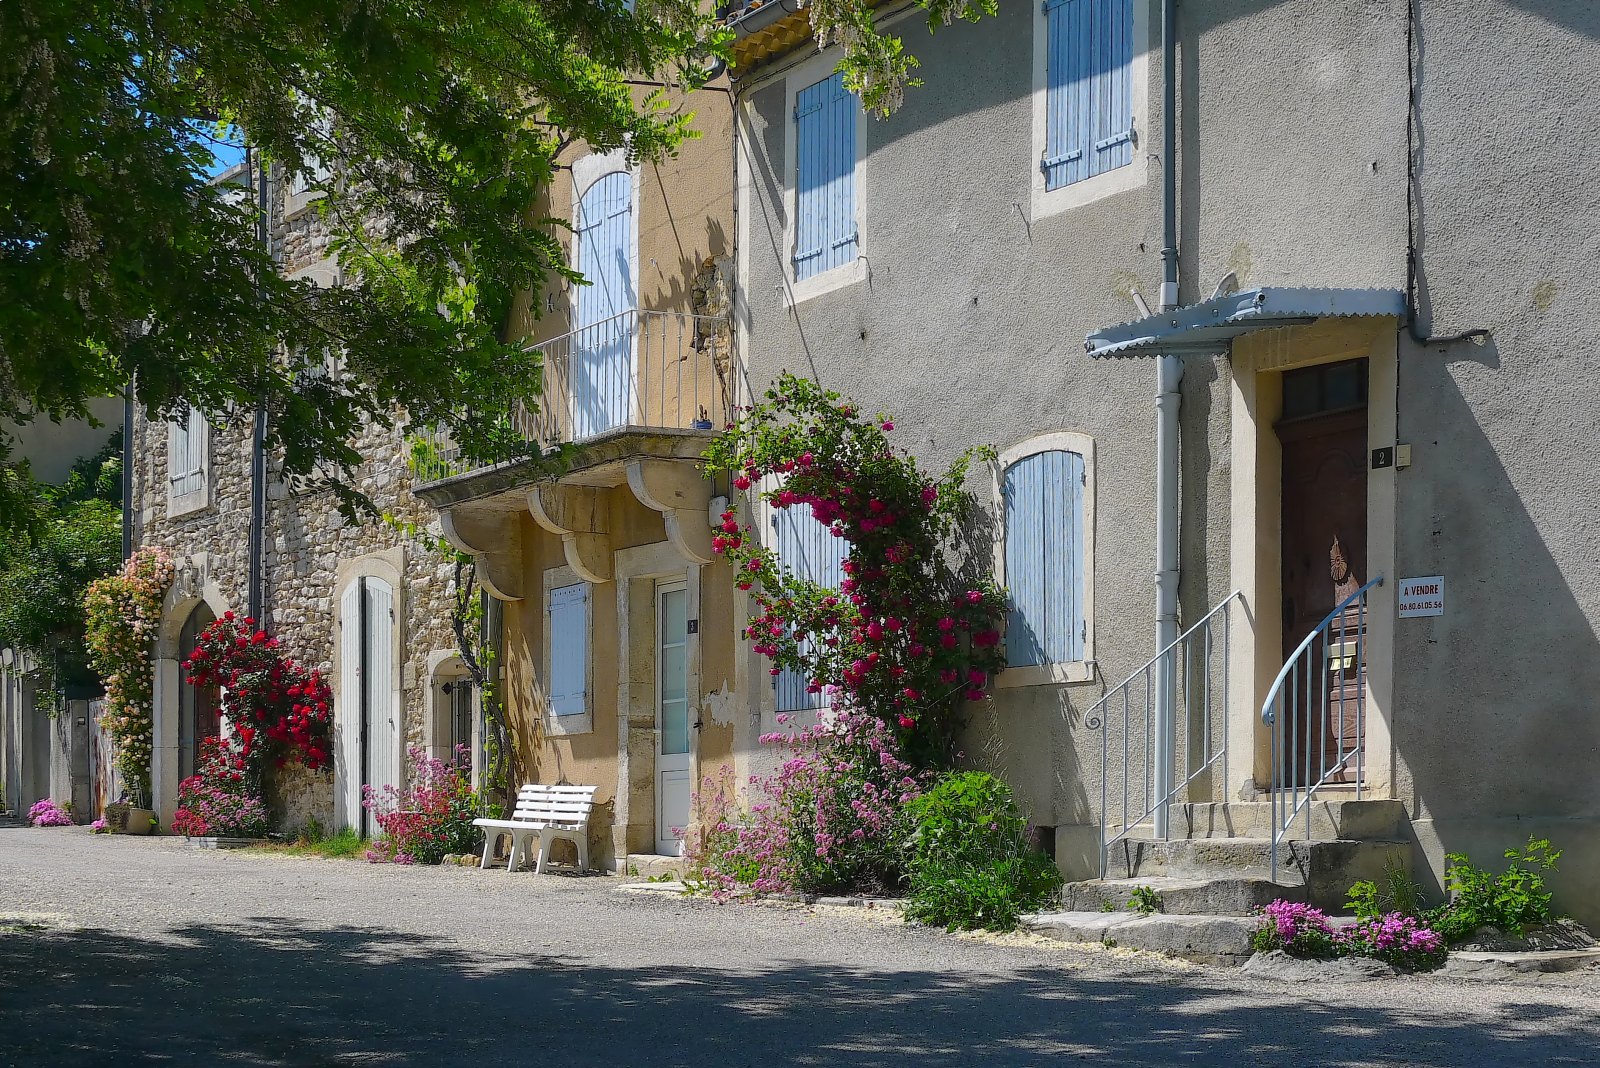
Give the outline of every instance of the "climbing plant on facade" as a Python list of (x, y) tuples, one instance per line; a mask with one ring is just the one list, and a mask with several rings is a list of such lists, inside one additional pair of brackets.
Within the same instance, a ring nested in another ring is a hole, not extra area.
[[(748, 500), (745, 522), (730, 508), (712, 545), (737, 571), (736, 586), (752, 592), (755, 607), (743, 634), (772, 664), (771, 672), (800, 671), (812, 693), (826, 693), (834, 707), (875, 716), (891, 729), (906, 760), (920, 768), (946, 768), (953, 760), (964, 706), (979, 699), (1004, 664), (999, 637), (1005, 597), (990, 577), (964, 573), (966, 520), (974, 503), (964, 484), (973, 460), (992, 458), (992, 449), (970, 448), (937, 477), (924, 472), (914, 458), (890, 446), (893, 423), (887, 416), (864, 417), (858, 406), (808, 380), (785, 373), (758, 403), (744, 408), (707, 451), (708, 470), (727, 475)], [(765, 508), (777, 511), (804, 509), (848, 546), (838, 590), (802, 573), (755, 534), (750, 518)]]
[(175, 568), (170, 554), (158, 546), (136, 550), (118, 574), (91, 583), (85, 593), (86, 641), (91, 665), (105, 685), (105, 708), (100, 722), (115, 741), (115, 765), (131, 793), (142, 799), (149, 797), (152, 744), (152, 645), (159, 625), (163, 596), (173, 580)]
[(223, 688), (221, 710), (231, 726), (232, 742), (243, 761), (258, 771), (265, 756), (275, 759), (280, 766), (292, 758), (313, 771), (327, 766), (331, 759), (332, 693), (318, 669), (309, 669), (282, 653), (279, 640), (258, 628), (254, 619), (227, 612), (202, 632), (191, 655), (183, 663), (189, 684)]

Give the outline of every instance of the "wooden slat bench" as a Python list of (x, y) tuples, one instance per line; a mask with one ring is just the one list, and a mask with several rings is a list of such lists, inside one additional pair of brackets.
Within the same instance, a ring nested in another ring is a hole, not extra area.
[(579, 871), (588, 870), (587, 828), (597, 786), (525, 784), (519, 790), (514, 811), (510, 819), (475, 818), (474, 824), (485, 830), (485, 843), (480, 868), (487, 868), (501, 834), (512, 838), (507, 870), (514, 871), (527, 860), (527, 840), (537, 837), (539, 844), (536, 873), (544, 873), (550, 841), (563, 839), (573, 842), (577, 850)]

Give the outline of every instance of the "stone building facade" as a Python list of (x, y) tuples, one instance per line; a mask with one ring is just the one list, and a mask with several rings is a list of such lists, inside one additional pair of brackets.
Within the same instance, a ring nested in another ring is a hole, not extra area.
[[(335, 690), (335, 721), (354, 703), (343, 691), (339, 660), (342, 628), (341, 599), (357, 580), (378, 575), (392, 590), (395, 729), (389, 735), (388, 768), (399, 768), (405, 747), (420, 746), (442, 756), (456, 739), (478, 750), (479, 732), (462, 739), (445, 686), (465, 678), (452, 627), (454, 567), (451, 560), (379, 519), (348, 521), (331, 491), (300, 488), (278, 477), (269, 456), (265, 507), (261, 626), (280, 639), (288, 656), (322, 670)], [(250, 587), (253, 411), (233, 410), (194, 416), (183, 426), (138, 416), (134, 421), (132, 491), (135, 546), (162, 546), (173, 554), (178, 573), (166, 599), (156, 651), (153, 790), (160, 819), (170, 820), (179, 782), (193, 767), (197, 700), (180, 669), (202, 624), (229, 611), (246, 614)], [(439, 530), (433, 511), (412, 498), (403, 419), (394, 428), (368, 427), (356, 444), (363, 458), (352, 484), (369, 496), (377, 510), (401, 523)], [(335, 802), (353, 774), (336, 755), (335, 767), (313, 773), (295, 765), (273, 771), (267, 787), (275, 825), (291, 830), (314, 820), (325, 829), (359, 818), (359, 810)], [(275, 254), (285, 274), (337, 285), (337, 266), (327, 255), (328, 237), (308, 197), (290, 192), (274, 198), (272, 229)]]

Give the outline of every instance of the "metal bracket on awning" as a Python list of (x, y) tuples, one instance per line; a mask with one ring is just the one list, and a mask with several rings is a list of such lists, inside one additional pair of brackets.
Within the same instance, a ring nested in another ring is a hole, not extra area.
[(1086, 337), (1085, 350), (1094, 358), (1226, 353), (1230, 342), (1238, 336), (1265, 329), (1307, 324), (1328, 317), (1405, 316), (1405, 295), (1397, 289), (1263, 288), (1220, 296), (1198, 304), (1096, 331)]

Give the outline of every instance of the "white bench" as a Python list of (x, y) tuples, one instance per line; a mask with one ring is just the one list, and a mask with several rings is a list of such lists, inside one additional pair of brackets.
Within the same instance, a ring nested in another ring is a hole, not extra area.
[(510, 819), (475, 818), (474, 824), (485, 830), (485, 842), (480, 868), (487, 868), (500, 835), (510, 835), (511, 841), (507, 870), (514, 871), (527, 860), (527, 842), (536, 836), (540, 842), (535, 873), (544, 873), (550, 841), (563, 839), (573, 842), (577, 851), (579, 871), (588, 870), (587, 828), (597, 786), (525, 784), (519, 790), (514, 811)]

